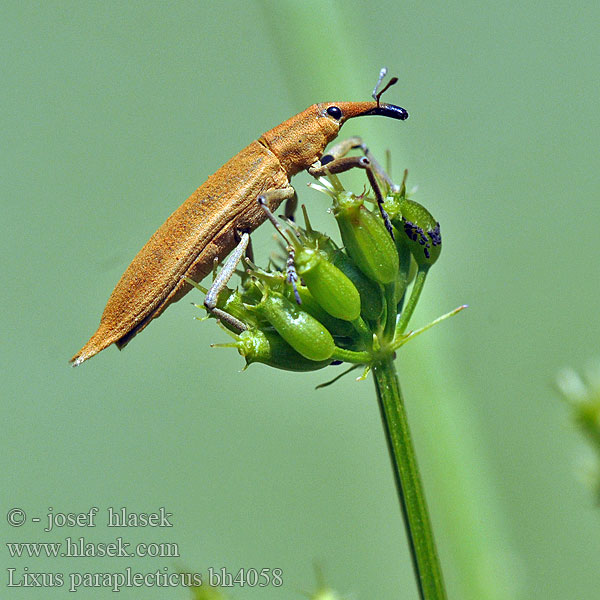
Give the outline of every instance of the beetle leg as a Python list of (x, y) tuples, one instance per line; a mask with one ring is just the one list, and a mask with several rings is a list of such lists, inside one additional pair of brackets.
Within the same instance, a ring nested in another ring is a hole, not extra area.
[(285, 199), (286, 203), (286, 214), (288, 210), (287, 206), (290, 202), (291, 211), (295, 210), (295, 204), (297, 204), (296, 191), (292, 186), (289, 185), (284, 188), (272, 188), (260, 195), (259, 195), (257, 199), (259, 203), (265, 203), (267, 207), (275, 201), (278, 207)]
[(295, 212), (297, 208), (298, 202), (297, 194), (296, 194), (295, 189), (293, 196), (286, 200), (284, 207), (284, 214), (285, 218), (295, 222)]
[[(366, 147), (361, 138), (356, 136), (341, 141), (331, 147), (329, 151), (320, 158), (320, 165), (323, 166), (335, 160), (343, 157), (349, 153), (353, 149)], [(311, 168), (317, 166), (316, 162)]]
[(308, 169), (309, 173), (315, 177), (325, 176), (329, 174), (339, 174), (354, 168), (360, 168), (365, 170), (371, 186), (376, 197), (380, 212), (386, 227), (393, 240), (394, 238), (392, 225), (387, 213), (383, 207), (384, 200), (376, 175), (378, 173), (367, 156), (358, 157), (354, 156), (352, 157), (343, 157), (332, 160), (325, 165), (318, 167), (312, 166)]
[(245, 255), (250, 261), (254, 261), (254, 254), (253, 249), (252, 240), (250, 237), (246, 250)]
[[(320, 166), (324, 166), (336, 160), (345, 156), (353, 149), (361, 149), (363, 153), (369, 160), (378, 177), (387, 184), (392, 191), (399, 191), (400, 187), (393, 183), (389, 175), (372, 154), (367, 146), (360, 137), (356, 136), (342, 141), (332, 146), (328, 152), (322, 156), (319, 162)], [(309, 170), (317, 168), (319, 166), (316, 162)]]
[(394, 184), (390, 176), (375, 158), (364, 142), (361, 147), (365, 156), (369, 159), (374, 170), (379, 178), (386, 183), (389, 188), (392, 192), (400, 192), (400, 186)]
[(264, 197), (259, 195), (258, 202), (270, 221), (281, 236), (282, 236), (286, 243), (285, 249), (288, 253), (288, 258), (286, 262), (286, 281), (291, 284), (297, 304), (300, 305), (301, 301), (297, 287), (297, 283), (299, 280), (295, 265), (295, 251), (293, 246), (289, 242), (281, 226), (269, 208)]
[(241, 332), (248, 328), (243, 322), (217, 307), (218, 297), (220, 293), (226, 286), (229, 280), (235, 271), (239, 263), (243, 257), (250, 242), (250, 234), (246, 232), (242, 234), (240, 241), (223, 266), (221, 270), (213, 282), (205, 297), (204, 304), (207, 310), (223, 321), (229, 324)]
[[(253, 261), (250, 234), (246, 231), (242, 231), (240, 237), (239, 243), (227, 259), (218, 275), (214, 279), (211, 286), (206, 295), (204, 302), (206, 309), (217, 317), (240, 331), (244, 331), (248, 328), (243, 322), (226, 312), (217, 307), (217, 303), (220, 292), (223, 291), (245, 254)], [(282, 189), (270, 189), (258, 197), (258, 202), (268, 207), (269, 202), (277, 202), (277, 206), (284, 200), (288, 201), (297, 195), (293, 187), (289, 186)]]
[(292, 246), (288, 246), (288, 258), (286, 264), (286, 281), (291, 284), (294, 294), (297, 305), (301, 305), (301, 299), (298, 291), (297, 284), (300, 278), (297, 273), (295, 265), (295, 251)]

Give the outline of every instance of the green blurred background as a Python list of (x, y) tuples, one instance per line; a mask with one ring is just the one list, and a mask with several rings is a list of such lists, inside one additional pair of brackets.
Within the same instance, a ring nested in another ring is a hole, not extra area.
[[(172, 307), (121, 354), (113, 347), (75, 371), (66, 362), (94, 331), (108, 295), (132, 257), (165, 218), (213, 171), (262, 132), (318, 101), (367, 99), (382, 64), (401, 79), (386, 100), (406, 107), (412, 117), (404, 123), (368, 118), (347, 124), (344, 135), (362, 134), (378, 156), (391, 149), (396, 174), (409, 167), (409, 184), (442, 224), (445, 251), (432, 273), (412, 324), (417, 327), (463, 302), (471, 308), (402, 349), (398, 364), (451, 600), (592, 598), (599, 588), (600, 514), (589, 489), (578, 481), (576, 463), (584, 447), (551, 383), (560, 366), (581, 367), (598, 352), (598, 260), (599, 6), (593, 3), (236, 2), (4, 2), (1, 11), (2, 83), (3, 413), (1, 510), (20, 507), (31, 517), (53, 512), (82, 512), (111, 506), (145, 513), (163, 506), (174, 514), (172, 530), (73, 528), (46, 533), (30, 521), (16, 530), (2, 516), (2, 598), (66, 598), (68, 589), (6, 589), (7, 568), (40, 572), (150, 572), (159, 568), (282, 568), (284, 588), (233, 589), (235, 598), (297, 598), (315, 587), (314, 563), (321, 565), (327, 583), (351, 598), (417, 598), (371, 380), (357, 384), (350, 376), (327, 390), (313, 391), (330, 373), (288, 374), (256, 366), (241, 374), (242, 359), (233, 351), (211, 349), (208, 344), (227, 340), (214, 325), (194, 321), (199, 292)], [(11, 559), (3, 542), (59, 541), (70, 535), (96, 541), (164, 541), (178, 543), (181, 559)], [(318, 227), (334, 228), (323, 197), (305, 188), (307, 175), (293, 180)], [(186, 589), (123, 589), (120, 598), (188, 598)], [(257, 255), (264, 258), (271, 247), (271, 230), (256, 235)], [(104, 598), (112, 591), (85, 589), (78, 595)]]

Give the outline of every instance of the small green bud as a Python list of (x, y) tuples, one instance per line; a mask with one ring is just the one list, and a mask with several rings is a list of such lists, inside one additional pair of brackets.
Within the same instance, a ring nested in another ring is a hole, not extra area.
[(382, 315), (384, 307), (384, 302), (383, 291), (380, 284), (368, 278), (342, 250), (336, 250), (331, 257), (333, 264), (345, 274), (352, 282), (358, 291), (360, 296), (361, 314), (364, 319), (372, 321), (376, 320)]
[(331, 358), (320, 361), (309, 360), (295, 350), (276, 332), (260, 330), (253, 328), (245, 331), (240, 334), (235, 344), (240, 354), (245, 358), (247, 366), (254, 363), (261, 363), (276, 368), (290, 371), (303, 372), (316, 370), (326, 367), (331, 363)]
[(282, 289), (284, 278), (282, 274), (267, 272), (259, 269), (256, 271), (251, 271), (252, 276), (247, 278), (243, 283), (241, 291), (241, 296), (244, 303), (249, 304), (257, 304), (261, 299), (263, 295), (262, 289), (258, 282), (261, 282), (269, 287), (274, 287), (277, 289)]
[(363, 273), (372, 280), (382, 284), (388, 284), (395, 280), (399, 266), (398, 261), (398, 255), (394, 243), (381, 218), (376, 215), (365, 207), (362, 200), (357, 198), (351, 194), (339, 193), (337, 199), (334, 214), (338, 224), (346, 251)]
[(303, 246), (296, 251), (295, 262), (297, 271), (305, 283), (313, 297), (326, 312), (336, 318), (348, 321), (353, 321), (358, 318), (361, 312), (361, 299), (358, 291), (351, 280), (338, 268), (328, 260), (325, 254), (317, 249), (313, 249)]
[[(246, 299), (237, 289), (233, 290), (229, 288), (225, 288), (219, 295), (217, 302), (217, 307), (250, 327), (256, 326), (258, 322), (255, 314), (254, 314), (247, 308)], [(235, 332), (238, 330), (224, 320), (222, 324), (231, 331)], [(214, 316), (211, 312), (208, 316)]]
[(258, 315), (268, 321), (289, 345), (306, 358), (315, 361), (322, 361), (330, 358), (335, 350), (335, 343), (329, 331), (316, 319), (279, 293), (272, 291), (267, 291), (258, 305), (254, 307)]
[(405, 241), (419, 267), (432, 266), (437, 260), (441, 252), (442, 243), (439, 223), (434, 218), (429, 211), (419, 203), (405, 198), (401, 203), (402, 220), (397, 225), (403, 235), (401, 239)]

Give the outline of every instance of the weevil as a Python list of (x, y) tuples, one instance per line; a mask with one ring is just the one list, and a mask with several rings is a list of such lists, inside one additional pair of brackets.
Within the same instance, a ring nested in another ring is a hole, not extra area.
[[(199, 281), (211, 272), (216, 261), (227, 256), (236, 248), (234, 260), (241, 259), (249, 243), (249, 234), (266, 220), (266, 215), (257, 199), (261, 199), (271, 210), (275, 210), (284, 200), (294, 207), (295, 192), (289, 180), (304, 169), (316, 176), (329, 172), (341, 172), (353, 167), (369, 168), (369, 161), (362, 157), (362, 163), (341, 156), (351, 148), (361, 145), (358, 138), (338, 145), (337, 150), (324, 155), (325, 149), (337, 136), (342, 125), (349, 119), (360, 116), (377, 115), (403, 120), (408, 119), (408, 111), (398, 106), (380, 102), (380, 95), (398, 80), (394, 77), (381, 91), (377, 91), (386, 72), (383, 68), (373, 94), (374, 101), (317, 103), (265, 133), (222, 166), (185, 201), (152, 236), (129, 265), (114, 289), (103, 312), (98, 329), (80, 351), (70, 359), (75, 367), (114, 343), (121, 349), (172, 303), (184, 296), (192, 287), (188, 280)], [(205, 301), (206, 308), (218, 314), (215, 298), (223, 282), (215, 280)]]

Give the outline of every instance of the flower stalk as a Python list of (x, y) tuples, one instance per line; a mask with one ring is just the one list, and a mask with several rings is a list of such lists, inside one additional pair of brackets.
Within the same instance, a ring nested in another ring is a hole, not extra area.
[[(446, 594), (440, 565), (394, 361), (396, 351), (413, 338), (466, 307), (462, 306), (415, 331), (406, 331), (421, 294), (429, 270), (441, 253), (440, 225), (426, 209), (407, 197), (405, 183), (396, 187), (379, 167), (368, 175), (375, 198), (346, 191), (336, 174), (320, 180), (314, 187), (333, 198), (333, 211), (343, 243), (339, 248), (330, 237), (313, 229), (303, 206), (305, 228), (289, 221), (286, 230), (263, 204), (263, 209), (286, 242), (287, 260), (271, 261), (267, 271), (253, 265), (242, 277), (240, 289), (221, 288), (217, 304), (220, 314), (226, 313), (236, 317), (223, 327), (234, 340), (224, 347), (235, 347), (246, 360), (246, 366), (256, 362), (288, 371), (311, 371), (345, 363), (352, 365), (348, 370), (330, 381), (327, 386), (355, 368), (364, 367), (360, 381), (372, 370), (383, 424), (421, 600), (446, 600)], [(236, 321), (246, 328), (236, 331)]]
[(387, 356), (372, 365), (373, 374), (382, 421), (394, 474), (395, 481), (411, 552), (414, 569), (421, 600), (442, 600), (447, 598), (427, 506), (419, 472), (401, 391), (392, 356)]

